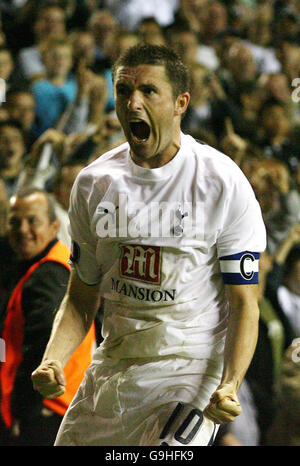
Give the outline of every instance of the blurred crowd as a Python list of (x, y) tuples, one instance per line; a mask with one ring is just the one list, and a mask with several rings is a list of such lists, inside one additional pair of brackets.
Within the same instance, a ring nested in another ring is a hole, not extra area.
[[(0, 98), (2, 102), (0, 109), (0, 236), (5, 237), (9, 200), (23, 187), (34, 186), (52, 195), (60, 225), (58, 237), (70, 247), (67, 214), (70, 190), (79, 170), (125, 139), (115, 113), (112, 80), (112, 64), (125, 49), (142, 41), (170, 46), (179, 54), (190, 70), (191, 103), (182, 123), (183, 131), (227, 154), (238, 164), (249, 180), (260, 204), (267, 230), (267, 250), (262, 256), (260, 266), (260, 304), (261, 312), (258, 343), (255, 355), (240, 392), (243, 413), (235, 422), (220, 429), (217, 445), (300, 445), (300, 352), (296, 351), (300, 341), (300, 63), (300, 3), (296, 0), (146, 0), (11, 0), (0, 0)], [(0, 301), (6, 293), (5, 277), (1, 277)]]

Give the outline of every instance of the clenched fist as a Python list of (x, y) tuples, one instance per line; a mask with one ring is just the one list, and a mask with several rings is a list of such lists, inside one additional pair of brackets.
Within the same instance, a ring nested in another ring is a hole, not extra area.
[(64, 375), (63, 369), (59, 361), (53, 360), (46, 360), (33, 372), (31, 377), (33, 384), (34, 389), (38, 391), (44, 398), (52, 399), (62, 395), (65, 391), (65, 385), (66, 383)]
[(203, 412), (203, 414), (217, 424), (221, 424), (226, 423), (232, 421), (240, 414), (242, 410), (237, 397), (236, 390), (229, 384), (223, 384), (225, 385), (220, 385), (210, 398), (210, 402), (207, 406)]

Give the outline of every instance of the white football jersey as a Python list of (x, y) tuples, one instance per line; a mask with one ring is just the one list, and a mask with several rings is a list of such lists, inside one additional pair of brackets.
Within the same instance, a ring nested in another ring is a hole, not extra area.
[(149, 169), (138, 166), (132, 161), (128, 142), (103, 155), (81, 171), (73, 187), (70, 205), (70, 231), (73, 242), (71, 261), (80, 278), (87, 284), (99, 284), (104, 303), (103, 332), (104, 341), (98, 349), (99, 354), (115, 358), (148, 358), (176, 356), (200, 359), (205, 358), (218, 360), (222, 354), (227, 325), (228, 303), (225, 294), (225, 284), (249, 284), (258, 282), (258, 259), (266, 244), (266, 235), (259, 205), (248, 181), (238, 166), (228, 157), (209, 146), (198, 142), (193, 137), (181, 133), (181, 148), (170, 162), (156, 169)]

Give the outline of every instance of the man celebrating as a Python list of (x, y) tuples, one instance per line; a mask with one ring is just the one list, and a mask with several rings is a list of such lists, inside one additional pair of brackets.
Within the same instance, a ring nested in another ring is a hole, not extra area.
[(188, 77), (186, 69), (177, 55), (164, 46), (136, 45), (117, 60), (114, 69), (114, 88), (117, 114), (128, 142), (105, 154), (81, 171), (72, 190), (70, 212), (71, 235), (73, 240), (72, 270), (67, 292), (57, 316), (51, 337), (41, 364), (32, 375), (34, 387), (47, 397), (52, 398), (64, 392), (61, 372), (69, 357), (87, 332), (102, 298), (103, 302), (103, 340), (58, 432), (56, 445), (212, 445), (217, 425), (232, 420), (242, 411), (236, 395), (252, 357), (256, 342), (259, 310), (257, 304), (258, 256), (265, 247), (265, 231), (259, 207), (248, 181), (231, 159), (181, 132), (181, 119), (189, 104)]

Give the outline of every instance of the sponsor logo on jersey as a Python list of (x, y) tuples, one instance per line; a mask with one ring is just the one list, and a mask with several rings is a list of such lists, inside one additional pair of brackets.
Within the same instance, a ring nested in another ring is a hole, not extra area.
[(159, 302), (174, 301), (176, 294), (176, 289), (169, 290), (159, 289), (154, 289), (143, 287), (136, 286), (117, 279), (111, 278), (111, 290), (117, 293), (140, 301), (155, 302)]
[(157, 246), (132, 245), (122, 245), (121, 248), (120, 271), (120, 276), (126, 278), (143, 281), (144, 283), (160, 284), (161, 280), (161, 248)]

